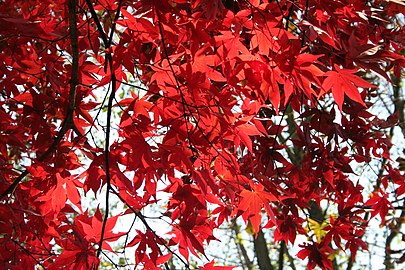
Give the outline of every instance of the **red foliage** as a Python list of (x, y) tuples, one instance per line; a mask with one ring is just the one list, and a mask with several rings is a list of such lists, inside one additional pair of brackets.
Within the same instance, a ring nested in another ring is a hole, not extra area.
[[(371, 158), (389, 158), (390, 140), (379, 130), (382, 121), (369, 112), (370, 101), (377, 89), (360, 74), (372, 72), (388, 79), (390, 69), (398, 77), (404, 64), (404, 32), (389, 25), (394, 15), (405, 10), (399, 1), (300, 0), (296, 1), (146, 0), (135, 1), (113, 0), (66, 0), (62, 1), (6, 0), (0, 7), (0, 228), (0, 262), (8, 269), (41, 265), (45, 268), (93, 269), (99, 265), (102, 251), (116, 252), (110, 243), (122, 240), (127, 234), (112, 232), (120, 216), (134, 215), (144, 224), (145, 230), (127, 228), (137, 236), (124, 244), (136, 247), (134, 261), (148, 269), (158, 269), (178, 252), (185, 264), (190, 254), (204, 254), (204, 245), (215, 238), (212, 232), (227, 219), (241, 217), (257, 231), (262, 227), (262, 215), (268, 215), (268, 227), (275, 227), (274, 239), (293, 243), (298, 234), (305, 235), (303, 215), (311, 202), (329, 201), (338, 207), (337, 218), (331, 220), (328, 233), (320, 243), (311, 240), (303, 246), (297, 257), (309, 259), (308, 267), (332, 268), (330, 243), (355, 254), (359, 247), (366, 248), (361, 238), (369, 220), (363, 220), (364, 209), (372, 208), (372, 216), (379, 215), (384, 222), (391, 205), (384, 187), (365, 200), (349, 162), (367, 163)], [(157, 204), (161, 192), (169, 197), (163, 214), (173, 230), (166, 235), (159, 235), (148, 224), (148, 218), (140, 213), (145, 207)], [(95, 215), (83, 210), (83, 198), (90, 190), (97, 194), (103, 188), (107, 191), (106, 204), (94, 202)], [(404, 195), (404, 174), (388, 165), (384, 185), (389, 181), (398, 186), (396, 196)], [(109, 216), (109, 197), (114, 197), (127, 209), (118, 215)], [(283, 126), (276, 116), (285, 116), (289, 107), (295, 115), (294, 125)], [(303, 150), (298, 162), (285, 155), (292, 146)], [(96, 129), (106, 134), (103, 149), (93, 137)], [(200, 269), (233, 269), (214, 265), (212, 260)], [(395, 125), (394, 116), (383, 127)], [(333, 99), (336, 105), (322, 106)], [(284, 139), (283, 132), (291, 132), (290, 137)], [(120, 119), (116, 126), (111, 115)], [(112, 136), (112, 129), (118, 129), (116, 136)]]

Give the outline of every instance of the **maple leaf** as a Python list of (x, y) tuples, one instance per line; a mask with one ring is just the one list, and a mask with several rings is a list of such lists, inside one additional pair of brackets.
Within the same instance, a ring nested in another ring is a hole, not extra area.
[(205, 15), (207, 19), (211, 19), (215, 17), (219, 11), (223, 8), (223, 4), (222, 1), (218, 0), (197, 0), (193, 2), (193, 7), (196, 8), (199, 6), (203, 6), (204, 7)]
[(274, 224), (277, 224), (276, 229), (274, 232), (274, 240), (277, 241), (283, 240), (287, 242), (294, 244), (297, 234), (297, 233), (304, 234), (305, 234), (305, 232), (301, 225), (302, 224), (304, 220), (302, 218), (290, 215), (286, 217), (277, 217)]
[(70, 265), (70, 269), (78, 269), (82, 270), (91, 269), (95, 269), (99, 266), (100, 262), (99, 258), (96, 257), (94, 250), (83, 251), (79, 250), (68, 250), (64, 249), (58, 257), (48, 269), (58, 269), (63, 268)]
[(218, 51), (218, 55), (224, 60), (228, 59), (232, 59), (239, 56), (241, 53), (244, 54), (249, 55), (249, 52), (245, 45), (241, 42), (241, 37), (232, 33), (227, 32), (223, 32), (223, 35), (219, 36), (216, 36), (216, 42), (220, 45)]
[(309, 26), (310, 31), (310, 35), (314, 35), (320, 38), (322, 41), (338, 50), (338, 46), (337, 48), (336, 43), (334, 40), (334, 37), (332, 36), (330, 32), (326, 31), (323, 29), (312, 24), (305, 20), (301, 23), (304, 24), (302, 25)]
[[(319, 87), (320, 83), (319, 77), (324, 75), (324, 72), (317, 66), (315, 64), (322, 55), (315, 55), (304, 53), (302, 53), (297, 55), (295, 59), (291, 60), (289, 59), (285, 59), (289, 62), (291, 62), (289, 69), (292, 69), (291, 74), (295, 81), (295, 84), (301, 89), (302, 89), (309, 99), (315, 93), (314, 88), (313, 90), (312, 85)], [(290, 90), (286, 89), (287, 92), (285, 97), (289, 98), (291, 94)], [(281, 57), (280, 61), (283, 59)]]
[(355, 257), (357, 252), (360, 248), (367, 252), (368, 249), (367, 244), (359, 237), (354, 237), (350, 239), (349, 239), (346, 244), (345, 247), (346, 249), (349, 248), (352, 254), (351, 258), (353, 261)]
[(59, 175), (61, 174), (56, 174), (57, 183), (56, 186), (51, 189), (44, 195), (38, 198), (37, 201), (44, 202), (42, 213), (44, 215), (48, 215), (46, 214), (51, 213), (55, 214), (59, 213), (64, 206), (65, 206), (67, 198), (66, 193), (67, 195), (64, 185), (66, 181), (67, 180), (63, 178)]
[(4, 13), (0, 13), (0, 33), (5, 34), (19, 33), (21, 34), (35, 36), (47, 36), (42, 27), (41, 26), (39, 21), (31, 21), (24, 18), (20, 15), (16, 15)]
[(318, 243), (322, 242), (321, 241), (327, 233), (328, 223), (325, 221), (320, 224), (320, 223), (315, 220), (308, 218), (308, 224), (310, 229), (316, 237)]
[(240, 193), (241, 199), (238, 209), (243, 211), (242, 216), (246, 222), (249, 220), (253, 227), (255, 233), (259, 232), (261, 221), (261, 211), (263, 207), (267, 210), (272, 210), (267, 206), (272, 202), (277, 201), (277, 198), (271, 193), (264, 191), (264, 187), (261, 185), (254, 185), (254, 191), (244, 190)]
[(166, 262), (170, 258), (171, 254), (161, 255), (163, 254), (154, 248), (158, 244), (165, 243), (163, 239), (157, 237), (152, 231), (148, 230), (144, 232), (136, 230), (137, 234), (134, 238), (128, 245), (130, 247), (137, 245), (135, 253), (135, 259), (137, 264), (143, 263), (148, 269), (161, 269), (157, 267), (157, 266)]
[[(89, 218), (77, 218), (78, 223), (80, 224), (84, 233), (85, 237), (89, 242), (98, 243), (100, 240), (102, 230), (103, 222), (101, 213), (99, 209), (97, 209), (93, 217)], [(115, 241), (124, 234), (120, 233), (113, 233), (112, 231), (119, 217), (119, 215), (112, 217), (107, 219), (105, 228), (104, 233), (104, 239), (107, 240), (103, 242), (103, 247), (104, 249), (112, 251), (112, 249), (106, 241)]]
[(179, 226), (177, 226), (173, 228), (173, 232), (176, 236), (171, 240), (179, 244), (179, 251), (182, 256), (188, 260), (189, 256), (189, 250), (194, 256), (199, 257), (195, 250), (196, 248), (198, 251), (203, 250), (203, 246), (202, 244), (189, 229), (186, 228), (184, 229)]
[(259, 48), (259, 51), (264, 54), (267, 55), (274, 51), (276, 52), (280, 50), (280, 42), (277, 41), (282, 38), (287, 39), (289, 38), (294, 39), (296, 38), (288, 32), (283, 29), (277, 28), (275, 23), (269, 23), (263, 27), (263, 31), (254, 31), (255, 35), (251, 38), (251, 46), (254, 48)]
[(303, 245), (299, 246), (304, 248), (302, 250), (298, 252), (297, 257), (304, 259), (308, 257), (308, 262), (307, 269), (312, 269), (317, 265), (323, 269), (327, 269), (329, 270), (333, 269), (332, 265), (332, 261), (328, 258), (329, 255), (333, 253), (333, 249), (323, 243), (317, 244), (319, 243), (315, 243), (311, 244), (306, 243)]
[[(373, 209), (371, 217), (372, 216), (373, 217), (378, 214), (379, 214), (381, 218), (383, 223), (385, 222), (385, 218), (387, 214), (389, 209), (393, 207), (388, 199), (388, 195), (385, 192), (381, 191), (380, 192), (376, 192), (372, 193), (370, 199), (367, 200), (364, 205), (367, 206), (371, 206), (372, 210)], [(381, 192), (382, 195), (380, 195)]]
[(329, 71), (324, 74), (327, 78), (323, 81), (322, 88), (327, 92), (331, 89), (334, 98), (340, 110), (342, 110), (342, 106), (344, 101), (344, 97), (345, 95), (354, 101), (366, 106), (359, 92), (358, 87), (369, 88), (375, 87), (375, 86), (355, 75), (356, 70), (344, 69), (334, 64), (335, 71)]
[[(252, 154), (253, 151), (252, 141), (250, 137), (250, 136), (261, 135), (256, 126), (246, 123), (240, 123), (238, 122), (235, 128), (236, 130), (236, 139), (240, 139), (243, 143), (248, 149)], [(236, 140), (235, 144), (237, 145), (239, 144)]]
[(214, 260), (212, 260), (212, 261), (208, 263), (203, 266), (200, 266), (199, 269), (202, 270), (231, 270), (235, 268), (237, 266), (216, 266)]

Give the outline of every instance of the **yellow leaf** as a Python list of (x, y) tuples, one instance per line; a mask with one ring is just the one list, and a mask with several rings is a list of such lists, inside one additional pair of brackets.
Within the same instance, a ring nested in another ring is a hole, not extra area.
[(339, 250), (337, 250), (328, 255), (328, 259), (330, 260), (334, 260), (337, 255), (339, 254)]
[(255, 230), (251, 222), (249, 220), (246, 228), (246, 232), (250, 235), (254, 235), (255, 234)]
[(318, 243), (322, 241), (323, 238), (326, 234), (328, 232), (323, 229), (327, 226), (328, 226), (328, 223), (324, 221), (322, 224), (310, 218), (308, 218), (308, 224), (310, 229), (316, 237)]

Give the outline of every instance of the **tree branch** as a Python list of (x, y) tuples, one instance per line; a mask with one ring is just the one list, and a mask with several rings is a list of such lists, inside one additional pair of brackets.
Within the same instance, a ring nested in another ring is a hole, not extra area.
[(257, 259), (259, 267), (260, 270), (274, 270), (273, 266), (271, 263), (267, 246), (267, 243), (264, 234), (261, 229), (257, 234), (256, 238), (254, 238), (254, 249)]
[(238, 248), (241, 251), (244, 262), (244, 264), (248, 270), (252, 270), (253, 268), (253, 264), (248, 255), (246, 250), (244, 246), (241, 242), (238, 236), (240, 232), (239, 229), (239, 228), (235, 220), (235, 222), (232, 223), (231, 227), (235, 234), (235, 241)]
[(96, 25), (101, 38), (103, 41), (106, 47), (106, 50), (109, 43), (107, 37), (98, 17), (97, 14), (94, 9), (93, 5), (90, 0), (86, 0), (86, 3), (88, 7), (90, 10), (91, 15)]
[[(402, 123), (400, 126), (402, 134), (405, 136), (405, 127), (404, 122), (405, 118), (405, 114), (404, 110), (405, 102), (401, 97), (402, 86), (400, 88), (400, 79), (392, 76), (394, 84), (393, 88), (394, 92), (393, 99), (395, 109), (394, 113), (399, 113), (399, 122)], [(386, 270), (390, 269), (394, 266), (392, 261), (391, 254), (391, 243), (394, 238), (398, 235), (402, 226), (403, 222), (400, 221), (391, 229), (390, 233), (386, 239), (385, 246), (385, 255), (384, 264)], [(398, 218), (399, 221), (405, 217), (405, 200), (402, 206), (397, 208), (402, 208), (400, 215)]]
[[(44, 161), (50, 154), (54, 152), (66, 133), (69, 129), (73, 129), (79, 136), (82, 135), (78, 131), (73, 122), (73, 117), (76, 104), (75, 105), (76, 95), (76, 88), (79, 83), (79, 64), (78, 41), (78, 36), (76, 16), (76, 0), (69, 0), (68, 4), (69, 16), (70, 37), (72, 49), (72, 66), (70, 84), (69, 98), (69, 102), (66, 114), (60, 129), (58, 133), (54, 139), (52, 144), (37, 160), (40, 162)], [(29, 174), (27, 169), (21, 173), (5, 191), (0, 194), (0, 201), (8, 195), (12, 194), (20, 182)]]
[(41, 262), (33, 256), (33, 254), (22, 245), (22, 244), (11, 238), (11, 241), (21, 249), (28, 255), (39, 265), (44, 269), (45, 269), (45, 268)]
[[(111, 91), (108, 102), (107, 109), (107, 119), (106, 134), (105, 151), (104, 149), (105, 157), (105, 163), (106, 183), (107, 191), (106, 189), (105, 208), (105, 212), (103, 220), (99, 245), (97, 252), (98, 257), (102, 251), (102, 246), (103, 244), (106, 226), (109, 214), (109, 201), (111, 186), (110, 161), (109, 157), (110, 153), (109, 149), (110, 145), (111, 121), (113, 103), (115, 95), (117, 88), (117, 81), (113, 67), (112, 56), (111, 54), (108, 54), (109, 57), (105, 59), (109, 59), (109, 67), (111, 74)], [(89, 7), (92, 12), (93, 19), (96, 23), (99, 28), (100, 36), (101, 34), (104, 42), (105, 38), (105, 34), (101, 27), (100, 23), (97, 17), (98, 16), (94, 17), (94, 9), (90, 2)], [(109, 48), (112, 42), (115, 25), (114, 22), (114, 26), (111, 30), (110, 40), (105, 40), (105, 45), (106, 49)], [(119, 4), (117, 8), (116, 15), (115, 19), (118, 19), (120, 12), (122, 0), (120, 0)], [(90, 1), (85, 1), (88, 3)]]
[[(112, 188), (111, 191), (129, 208), (135, 215), (135, 216), (139, 218), (146, 228), (148, 230), (152, 232), (155, 236), (158, 242), (166, 248), (171, 254), (175, 256), (183, 263), (186, 268), (184, 269), (190, 270), (190, 268), (187, 262), (180, 257), (180, 256), (170, 249), (170, 248), (156, 233), (150, 226), (147, 222), (145, 218), (139, 211), (135, 209), (129, 204), (127, 202), (117, 191)], [(156, 240), (155, 243), (158, 249), (160, 254), (163, 255), (161, 251), (159, 245), (158, 247)], [(167, 269), (168, 267), (167, 263), (166, 262), (165, 265)]]
[(111, 125), (111, 121), (112, 109), (114, 97), (116, 90), (116, 80), (114, 72), (112, 70), (111, 92), (109, 98), (107, 109), (107, 120), (105, 150), (104, 149), (105, 157), (105, 162), (106, 184), (107, 186), (105, 202), (105, 212), (101, 231), (101, 235), (97, 252), (97, 256), (99, 256), (102, 250), (102, 246), (104, 239), (105, 229), (109, 214), (109, 198), (111, 187), (110, 163), (109, 156), (110, 152), (109, 151), (110, 139)]
[(280, 243), (279, 253), (278, 262), (278, 270), (282, 270), (284, 265), (284, 256), (286, 249), (286, 245), (284, 240), (283, 239)]

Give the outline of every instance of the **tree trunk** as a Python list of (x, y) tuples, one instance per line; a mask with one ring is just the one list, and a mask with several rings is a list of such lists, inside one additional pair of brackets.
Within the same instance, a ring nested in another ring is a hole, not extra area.
[(254, 249), (259, 267), (260, 270), (274, 270), (274, 269), (269, 256), (269, 252), (267, 247), (267, 243), (263, 232), (260, 230), (254, 240)]

